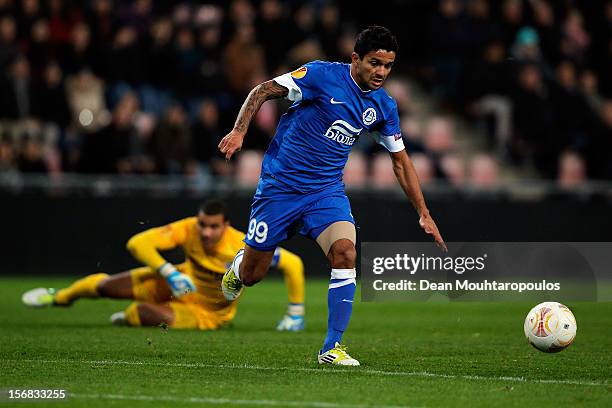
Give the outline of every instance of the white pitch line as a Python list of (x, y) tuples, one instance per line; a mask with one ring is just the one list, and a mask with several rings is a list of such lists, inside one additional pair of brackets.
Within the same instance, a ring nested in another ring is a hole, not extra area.
[(353, 404), (336, 403), (317, 401), (297, 401), (275, 400), (252, 400), (221, 398), (199, 397), (185, 397), (138, 395), (104, 394), (90, 394), (72, 393), (68, 396), (76, 398), (93, 399), (127, 400), (136, 401), (161, 401), (183, 403), (240, 405), (255, 406), (305, 407), (318, 408), (413, 408), (415, 407), (401, 406), (375, 405)]
[(241, 369), (263, 371), (280, 371), (307, 372), (327, 374), (372, 374), (386, 376), (397, 376), (420, 377), (451, 379), (459, 379), (479, 381), (504, 381), (528, 383), (570, 385), (587, 386), (602, 386), (607, 387), (612, 385), (611, 383), (601, 382), (593, 382), (576, 380), (532, 379), (523, 377), (503, 376), (489, 376), (433, 373), (421, 371), (415, 372), (389, 371), (359, 368), (344, 369), (328, 368), (282, 367), (271, 367), (251, 365), (235, 365), (192, 363), (156, 362), (140, 361), (110, 360), (78, 360), (60, 359), (56, 360), (12, 359), (0, 360), (0, 361), (11, 362), (43, 363), (60, 364), (78, 364), (101, 365), (148, 366), (194, 368)]

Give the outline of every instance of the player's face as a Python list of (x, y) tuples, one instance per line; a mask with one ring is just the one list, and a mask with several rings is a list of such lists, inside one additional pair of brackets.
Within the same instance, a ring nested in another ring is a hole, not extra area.
[(372, 90), (379, 89), (387, 78), (390, 73), (392, 67), (395, 60), (396, 53), (392, 51), (381, 50), (375, 51), (371, 51), (362, 58), (355, 52), (352, 53), (352, 61), (356, 69), (357, 78), (354, 79), (363, 87), (364, 86)]
[(202, 212), (199, 212), (197, 218), (197, 224), (198, 230), (202, 244), (206, 247), (213, 246), (219, 242), (229, 223), (222, 214), (212, 215), (208, 215)]

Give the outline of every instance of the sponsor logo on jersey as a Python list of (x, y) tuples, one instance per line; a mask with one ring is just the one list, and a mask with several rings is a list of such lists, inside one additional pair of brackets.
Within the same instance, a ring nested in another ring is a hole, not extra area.
[(376, 121), (377, 117), (377, 115), (375, 109), (370, 107), (365, 110), (362, 115), (363, 122), (366, 126), (370, 125)]
[(332, 140), (345, 145), (352, 146), (355, 142), (360, 133), (362, 132), (363, 128), (356, 128), (352, 126), (348, 123), (342, 120), (336, 120), (329, 128), (325, 133), (325, 137)]
[(301, 79), (306, 75), (307, 71), (307, 67), (304, 66), (300, 68), (292, 72), (291, 71), (291, 76), (296, 79)]

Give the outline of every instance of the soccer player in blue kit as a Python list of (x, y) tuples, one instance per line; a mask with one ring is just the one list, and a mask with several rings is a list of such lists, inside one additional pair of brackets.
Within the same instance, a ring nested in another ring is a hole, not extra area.
[(340, 341), (349, 323), (356, 286), (356, 231), (349, 201), (345, 193), (342, 174), (352, 146), (362, 134), (369, 133), (390, 152), (394, 171), (400, 185), (419, 215), (419, 224), (444, 251), (446, 246), (426, 206), (415, 170), (403, 144), (396, 102), (381, 88), (391, 70), (398, 48), (397, 40), (387, 28), (372, 25), (357, 36), (350, 64), (313, 61), (296, 70), (260, 84), (250, 92), (239, 113), (233, 130), (220, 141), (219, 149), (228, 159), (240, 149), (251, 120), (265, 101), (285, 97), (294, 103), (280, 119), (276, 133), (265, 154), (260, 180), (253, 201), (244, 249), (238, 252), (222, 281), (223, 293), (228, 300), (237, 299), (245, 286), (251, 286), (263, 279), (267, 272), (277, 246), (296, 232), (316, 240), (331, 264), (331, 277), (328, 294), (328, 332), (317, 360), (321, 364), (358, 366), (359, 362), (350, 356)]

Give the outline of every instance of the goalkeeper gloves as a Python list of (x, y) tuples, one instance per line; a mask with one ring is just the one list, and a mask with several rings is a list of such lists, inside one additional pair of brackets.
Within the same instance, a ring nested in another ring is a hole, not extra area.
[(164, 263), (159, 269), (159, 274), (165, 278), (171, 290), (174, 297), (178, 298), (188, 293), (196, 291), (196, 288), (191, 278), (187, 275), (178, 271), (173, 265), (169, 263)]

